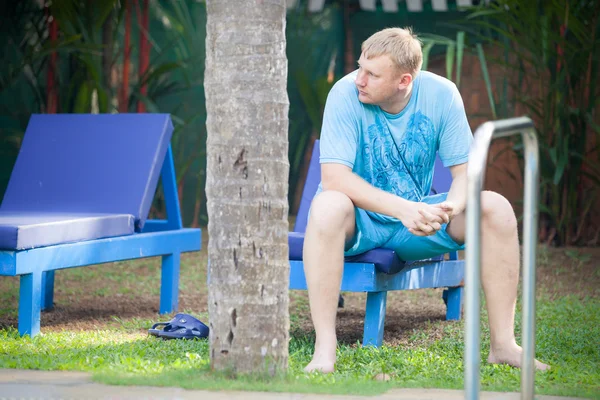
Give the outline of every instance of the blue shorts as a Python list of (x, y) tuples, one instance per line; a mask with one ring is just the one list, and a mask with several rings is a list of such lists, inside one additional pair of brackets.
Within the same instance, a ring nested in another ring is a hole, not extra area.
[[(434, 235), (421, 237), (413, 235), (398, 219), (355, 207), (356, 224), (354, 237), (346, 243), (345, 256), (350, 256), (360, 254), (378, 247), (394, 250), (403, 261), (426, 259), (445, 253), (464, 249), (464, 245), (459, 244), (452, 239), (446, 231), (447, 224), (442, 225), (441, 229)], [(430, 204), (440, 203), (446, 200), (447, 192), (425, 197), (420, 201)]]

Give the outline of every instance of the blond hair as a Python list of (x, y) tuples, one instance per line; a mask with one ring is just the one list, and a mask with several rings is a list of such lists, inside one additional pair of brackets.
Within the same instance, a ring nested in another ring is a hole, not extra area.
[(421, 68), (423, 60), (422, 50), (421, 48), (422, 44), (418, 37), (413, 33), (411, 28), (388, 28), (377, 32), (364, 41), (361, 47), (361, 51), (367, 59), (384, 55), (388, 55), (394, 63), (401, 71), (410, 73), (415, 77), (417, 73)]

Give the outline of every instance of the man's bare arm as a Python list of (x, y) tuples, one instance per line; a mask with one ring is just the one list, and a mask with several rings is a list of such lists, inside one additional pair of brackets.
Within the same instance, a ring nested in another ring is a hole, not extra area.
[(439, 204), (440, 207), (448, 212), (450, 219), (456, 215), (461, 213), (466, 209), (467, 186), (467, 163), (461, 164), (449, 167), (453, 179), (446, 201)]
[[(412, 230), (420, 230), (428, 234), (433, 234), (438, 230), (441, 223), (448, 222), (447, 212), (424, 203), (416, 203), (379, 189), (373, 186), (352, 172), (350, 168), (342, 164), (328, 163), (321, 165), (323, 190), (335, 190), (343, 193), (348, 196), (357, 207), (397, 218), (408, 228)], [(419, 211), (425, 211), (424, 215)]]
[(322, 185), (324, 190), (335, 190), (346, 194), (353, 202), (358, 207), (397, 218), (399, 210), (406, 206), (408, 201), (397, 196), (377, 188), (373, 186), (357, 175), (346, 165), (330, 163), (321, 165), (322, 177)]

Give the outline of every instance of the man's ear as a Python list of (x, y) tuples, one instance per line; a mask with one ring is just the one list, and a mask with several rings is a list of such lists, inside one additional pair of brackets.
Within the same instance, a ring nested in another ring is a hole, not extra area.
[(401, 77), (399, 85), (399, 89), (404, 89), (410, 85), (413, 80), (413, 78), (411, 74), (409, 73), (405, 73), (401, 75)]

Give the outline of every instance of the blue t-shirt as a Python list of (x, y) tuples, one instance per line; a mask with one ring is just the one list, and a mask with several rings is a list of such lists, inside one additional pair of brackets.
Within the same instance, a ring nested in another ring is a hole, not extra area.
[(358, 100), (358, 91), (354, 83), (356, 71), (343, 78), (334, 85), (327, 98), (321, 135), (320, 150), (320, 163), (338, 163), (348, 166), (357, 174), (374, 186), (412, 201), (419, 201), (430, 193), (437, 151), (445, 167), (466, 163), (473, 138), (460, 94), (454, 83), (442, 77), (426, 71), (420, 71), (413, 83), (413, 90), (407, 106), (399, 114), (389, 114), (376, 105), (364, 104)]

